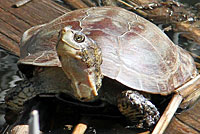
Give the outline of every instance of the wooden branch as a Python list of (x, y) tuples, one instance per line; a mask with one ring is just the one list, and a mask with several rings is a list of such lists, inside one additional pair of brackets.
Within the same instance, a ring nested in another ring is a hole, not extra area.
[[(165, 130), (170, 122), (172, 118), (182, 101), (184, 99), (187, 97), (189, 98), (188, 103), (189, 106), (189, 100), (190, 100), (193, 98), (189, 95), (195, 95), (194, 98), (195, 99), (196, 99), (200, 96), (199, 92), (200, 80), (200, 75), (198, 75), (198, 76), (194, 78), (188, 82), (186, 83), (181, 87), (176, 90), (175, 89), (175, 94), (165, 110), (159, 121), (153, 131), (152, 134), (163, 134)], [(191, 101), (193, 102), (196, 100)]]
[(176, 92), (182, 96), (184, 98), (188, 96), (195, 91), (198, 90), (200, 85), (199, 86), (200, 80), (200, 75), (198, 75), (198, 76), (194, 78), (188, 82), (186, 83), (175, 91)]

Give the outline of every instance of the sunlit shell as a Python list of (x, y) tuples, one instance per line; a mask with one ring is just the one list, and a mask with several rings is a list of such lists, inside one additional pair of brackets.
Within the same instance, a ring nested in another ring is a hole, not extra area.
[(103, 62), (101, 68), (104, 75), (110, 78), (115, 79), (125, 85), (134, 89), (151, 93), (160, 94), (168, 94), (178, 87), (182, 85), (197, 74), (194, 62), (191, 56), (178, 46), (174, 45), (166, 35), (155, 25), (141, 17), (133, 13), (117, 7), (97, 7), (95, 8), (83, 9), (70, 12), (65, 14), (49, 23), (39, 26), (34, 27), (25, 32), (21, 44), (21, 58), (18, 64), (27, 64), (39, 66), (61, 66), (60, 62), (58, 59), (55, 49), (56, 44), (58, 40), (58, 33), (63, 27), (70, 26), (75, 30), (79, 30), (95, 41), (101, 48), (103, 57)]

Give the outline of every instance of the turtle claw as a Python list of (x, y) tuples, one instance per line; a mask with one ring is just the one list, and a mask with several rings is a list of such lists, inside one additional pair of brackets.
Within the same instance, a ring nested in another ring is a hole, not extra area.
[(130, 120), (133, 125), (137, 128), (149, 129), (150, 128), (154, 125), (156, 124), (160, 117), (159, 112), (155, 106), (147, 99), (141, 94), (136, 91), (128, 90), (122, 92), (121, 96), (119, 96), (118, 101), (118, 107), (121, 113)]

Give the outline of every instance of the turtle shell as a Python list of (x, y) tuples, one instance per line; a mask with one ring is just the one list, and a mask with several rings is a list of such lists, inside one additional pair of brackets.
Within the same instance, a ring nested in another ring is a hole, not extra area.
[(137, 90), (157, 94), (168, 94), (185, 83), (186, 82), (197, 75), (197, 71), (191, 56), (181, 48), (173, 44), (171, 40), (156, 26), (147, 20), (133, 13), (118, 7), (93, 7), (95, 8), (82, 9), (69, 12), (56, 19), (49, 23), (34, 27), (25, 32), (20, 45), (21, 49), (21, 57), (18, 64), (23, 65), (48, 66), (57, 66), (61, 67), (60, 61), (58, 59), (55, 49), (58, 38), (58, 34), (61, 29), (67, 26), (71, 26), (75, 30), (79, 30), (92, 39), (100, 46), (103, 58), (103, 62), (101, 68), (103, 75), (116, 80), (129, 87)]

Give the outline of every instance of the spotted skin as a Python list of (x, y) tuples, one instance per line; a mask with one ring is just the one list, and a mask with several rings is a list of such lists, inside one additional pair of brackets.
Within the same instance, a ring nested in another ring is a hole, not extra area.
[(153, 104), (141, 94), (139, 92), (131, 90), (126, 90), (128, 91), (123, 91), (121, 95), (119, 96), (118, 101), (118, 107), (121, 113), (130, 120), (135, 127), (140, 128), (149, 128), (156, 124), (160, 117), (159, 111), (157, 109), (154, 104)]

